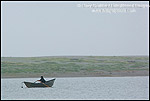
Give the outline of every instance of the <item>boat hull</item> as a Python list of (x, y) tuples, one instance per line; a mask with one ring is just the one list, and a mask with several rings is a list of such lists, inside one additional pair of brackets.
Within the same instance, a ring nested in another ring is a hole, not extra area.
[(54, 83), (55, 79), (51, 79), (53, 80), (46, 81), (45, 83), (36, 83), (28, 82), (24, 82), (24, 83), (28, 88), (39, 87), (52, 87)]

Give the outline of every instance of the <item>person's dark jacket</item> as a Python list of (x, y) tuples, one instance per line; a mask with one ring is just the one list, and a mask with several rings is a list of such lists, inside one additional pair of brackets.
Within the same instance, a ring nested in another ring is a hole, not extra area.
[(44, 83), (46, 82), (43, 77), (42, 75), (40, 81)]

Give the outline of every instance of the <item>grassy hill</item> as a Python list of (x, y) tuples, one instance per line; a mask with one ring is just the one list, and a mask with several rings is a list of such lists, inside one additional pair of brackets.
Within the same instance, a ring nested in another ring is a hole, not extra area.
[[(4, 77), (40, 77), (40, 75), (43, 75), (49, 77), (54, 77), (60, 76), (58, 77), (67, 76), (120, 76), (124, 74), (122, 73), (127, 73), (123, 75), (125, 75), (126, 76), (134, 74), (135, 72), (142, 72), (143, 70), (143, 75), (149, 75), (149, 57), (147, 56), (51, 56), (49, 57), (1, 57), (1, 76)], [(135, 76), (142, 75), (139, 73)]]

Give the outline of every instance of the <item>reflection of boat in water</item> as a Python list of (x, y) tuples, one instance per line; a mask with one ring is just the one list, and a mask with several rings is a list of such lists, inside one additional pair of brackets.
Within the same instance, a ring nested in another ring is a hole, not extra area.
[(53, 80), (49, 80), (44, 83), (40, 82), (40, 83), (33, 82), (35, 83), (29, 82), (24, 82), (26, 81), (22, 82), (29, 88), (36, 87), (52, 87), (54, 83), (55, 79), (51, 79)]

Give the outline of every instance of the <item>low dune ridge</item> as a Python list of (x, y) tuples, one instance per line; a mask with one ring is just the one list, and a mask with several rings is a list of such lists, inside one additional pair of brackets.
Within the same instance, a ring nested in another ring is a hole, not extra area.
[(147, 56), (44, 56), (42, 57), (1, 57), (1, 77), (4, 78), (11, 78), (36, 77), (40, 77), (40, 75), (44, 75), (44, 77), (114, 77), (123, 76), (121, 77), (128, 76), (149, 76), (149, 57)]

